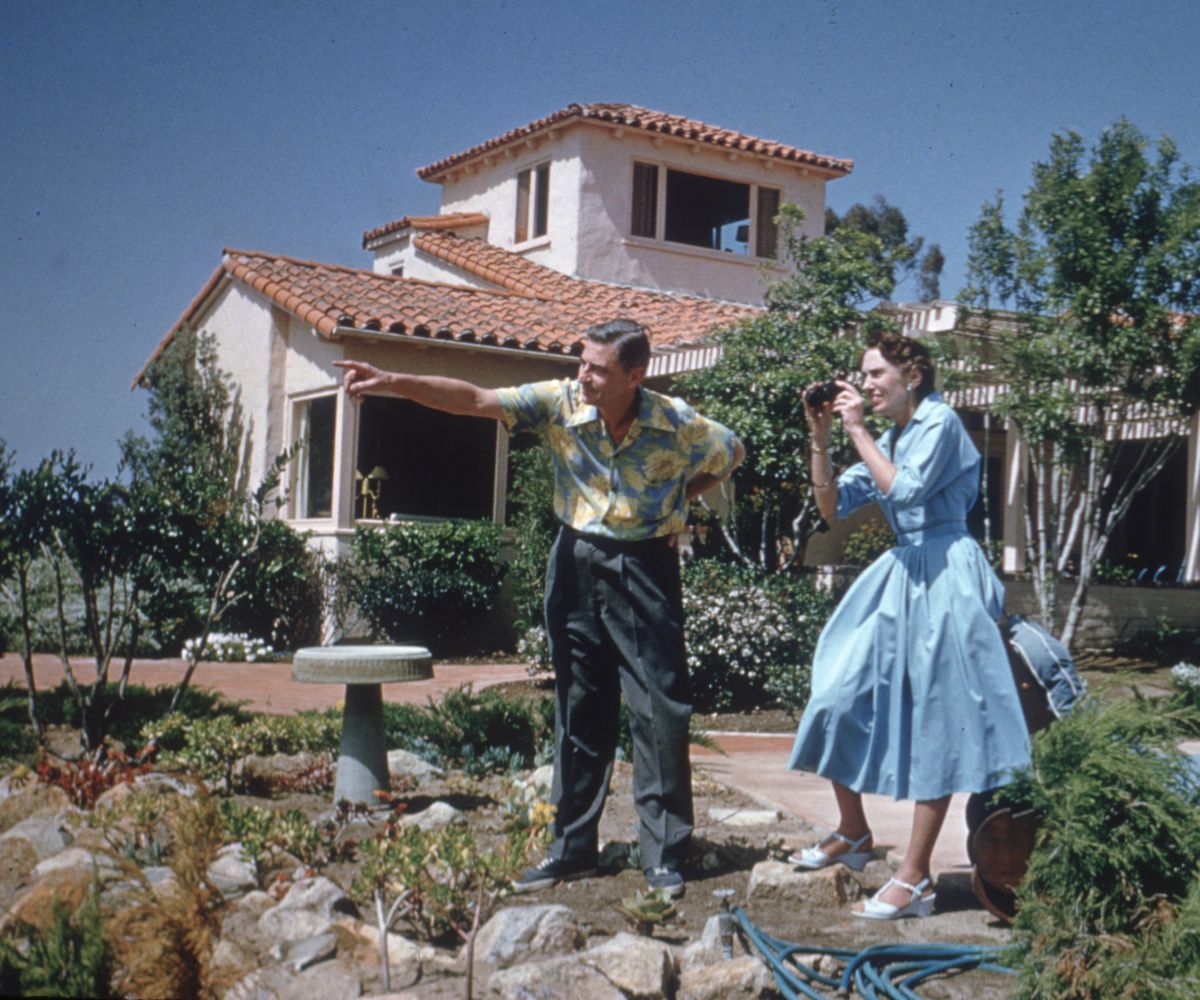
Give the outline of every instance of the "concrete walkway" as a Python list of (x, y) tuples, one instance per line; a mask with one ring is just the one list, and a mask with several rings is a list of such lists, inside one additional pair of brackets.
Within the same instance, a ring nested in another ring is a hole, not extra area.
[[(694, 746), (693, 762), (717, 780), (748, 795), (765, 805), (801, 819), (823, 832), (837, 825), (837, 809), (828, 782), (811, 775), (786, 769), (792, 742), (791, 734), (714, 734), (727, 756)], [(253, 710), (281, 714), (304, 709), (321, 709), (339, 705), (344, 694), (341, 686), (293, 682), (290, 663), (201, 664), (192, 677), (193, 686), (220, 691), (226, 698)], [(470, 664), (435, 664), (433, 680), (383, 685), (383, 696), (387, 701), (423, 705), (466, 683), (478, 689), (527, 678), (526, 666), (520, 663)], [(877, 849), (886, 850), (895, 862), (907, 842), (913, 805), (879, 796), (866, 796), (866, 807)], [(933, 859), (935, 872), (945, 874), (970, 871), (966, 853), (965, 795), (955, 796)], [(150, 687), (177, 683), (183, 676), (184, 660), (134, 660), (130, 682)], [(39, 689), (53, 688), (65, 677), (57, 656), (37, 655), (34, 662), (35, 682)], [(14, 682), (24, 686), (24, 670), (19, 656), (10, 653), (0, 658), (0, 684)], [(72, 658), (72, 667), (81, 682), (94, 680), (95, 666), (88, 658)]]

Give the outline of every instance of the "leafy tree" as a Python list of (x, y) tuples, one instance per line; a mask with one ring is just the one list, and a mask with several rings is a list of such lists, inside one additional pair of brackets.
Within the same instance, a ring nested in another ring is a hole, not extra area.
[[(790, 569), (800, 563), (808, 539), (822, 525), (808, 483), (809, 440), (802, 402), (803, 389), (813, 382), (849, 373), (857, 363), (858, 348), (849, 333), (884, 323), (879, 315), (860, 311), (867, 302), (883, 297), (892, 287), (895, 255), (875, 236), (847, 226), (819, 239), (799, 235), (796, 225), (803, 216), (798, 208), (786, 205), (782, 214), (787, 254), (794, 265), (794, 275), (769, 288), (766, 312), (732, 326), (718, 335), (723, 355), (714, 366), (682, 378), (677, 385), (684, 395), (701, 401), (706, 414), (736, 429), (746, 446), (748, 456), (733, 476), (736, 498), (730, 520), (717, 527), (734, 559), (768, 573)], [(848, 454), (844, 437), (835, 438), (835, 461), (844, 464)]]
[(825, 209), (825, 235), (834, 235), (840, 230), (854, 230), (874, 237), (879, 240), (878, 260), (887, 267), (891, 280), (891, 287), (885, 295), (890, 296), (896, 286), (911, 277), (916, 279), (921, 297), (927, 300), (940, 298), (940, 277), (945, 260), (939, 244), (931, 244), (926, 248), (923, 237), (908, 238), (908, 223), (902, 211), (888, 202), (883, 196), (877, 196), (871, 206), (855, 203), (841, 217), (831, 208)]
[[(167, 520), (157, 548), (155, 591), (159, 613), (173, 612), (178, 625), (197, 640), (186, 649), (187, 666), (171, 706), (177, 706), (206, 650), (210, 634), (236, 609), (246, 610), (254, 582), (264, 578), (284, 586), (279, 567), (271, 562), (286, 555), (288, 547), (273, 537), (279, 529), (267, 526), (267, 517), (277, 501), (281, 475), (291, 455), (280, 454), (257, 487), (249, 488), (250, 442), (237, 390), (217, 363), (215, 342), (185, 329), (178, 332), (165, 352), (146, 373), (145, 383), (150, 392), (148, 419), (154, 435), (150, 441), (130, 434), (123, 443), (123, 457), (133, 481), (152, 490)], [(315, 569), (310, 575), (313, 590), (320, 588)], [(263, 566), (254, 565), (263, 554), (269, 557)]]
[[(1030, 489), (1026, 491), (1026, 547), (1042, 618), (1051, 623), (1059, 606), (1059, 583), (1070, 570), (1077, 576), (1060, 637), (1069, 644), (1077, 626), (1095, 568), (1135, 496), (1154, 478), (1182, 442), (1178, 419), (1200, 406), (1200, 324), (1193, 315), (1200, 303), (1200, 190), (1169, 138), (1154, 146), (1130, 124), (1119, 120), (1090, 148), (1072, 131), (1054, 137), (1047, 160), (1034, 166), (1033, 185), (1013, 226), (1006, 221), (1003, 197), (986, 204), (970, 234), (969, 285), (962, 298), (977, 311), (966, 318), (990, 335), (991, 375), (1006, 387), (997, 412), (1012, 421), (1028, 444)], [(1149, 417), (1175, 429), (1147, 441), (1126, 441), (1111, 431)], [(1128, 460), (1129, 475), (1117, 476), (1118, 465)]]

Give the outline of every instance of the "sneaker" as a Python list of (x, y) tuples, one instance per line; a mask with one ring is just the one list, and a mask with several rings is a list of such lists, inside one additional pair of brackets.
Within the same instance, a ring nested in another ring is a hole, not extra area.
[(645, 871), (648, 884), (650, 889), (656, 891), (664, 891), (671, 899), (683, 897), (686, 886), (683, 876), (676, 870), (666, 867), (656, 867)]
[(584, 864), (547, 857), (536, 865), (526, 869), (511, 885), (512, 891), (517, 894), (537, 891), (564, 882), (593, 876), (598, 873), (595, 864)]

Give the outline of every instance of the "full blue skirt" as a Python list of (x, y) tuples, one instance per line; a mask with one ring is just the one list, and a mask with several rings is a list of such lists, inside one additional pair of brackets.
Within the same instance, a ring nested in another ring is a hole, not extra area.
[(1008, 772), (1029, 762), (1029, 736), (997, 623), (1003, 609), (1003, 589), (976, 542), (966, 534), (942, 536), (889, 550), (859, 576), (836, 609), (821, 636), (814, 655), (812, 693), (798, 728), (789, 768), (811, 771), (858, 791), (919, 800), (935, 799), (954, 792), (983, 791), (1005, 784)]

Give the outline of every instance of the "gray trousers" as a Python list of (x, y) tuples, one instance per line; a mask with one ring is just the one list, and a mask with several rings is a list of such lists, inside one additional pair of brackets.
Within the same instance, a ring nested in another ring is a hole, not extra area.
[(581, 864), (593, 862), (597, 855), (599, 819), (605, 803), (617, 741), (620, 695), (624, 694), (634, 746), (634, 793), (643, 868), (666, 866), (679, 869), (686, 860), (693, 824), (688, 728), (692, 708), (684, 647), (682, 599), (678, 555), (665, 538), (639, 542), (621, 542), (579, 534), (563, 526), (550, 553), (546, 581), (546, 618), (557, 696), (555, 765), (552, 800), (556, 810), (550, 856)]

